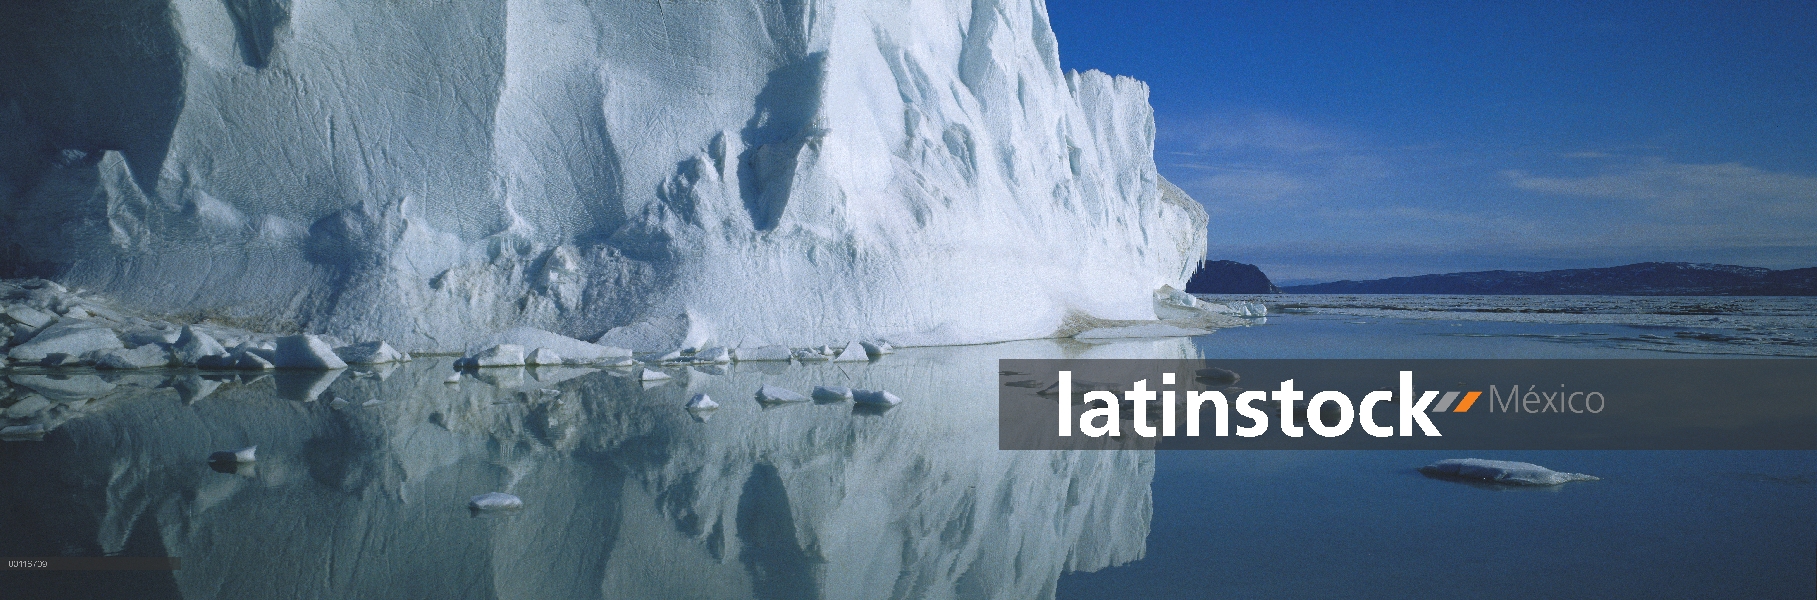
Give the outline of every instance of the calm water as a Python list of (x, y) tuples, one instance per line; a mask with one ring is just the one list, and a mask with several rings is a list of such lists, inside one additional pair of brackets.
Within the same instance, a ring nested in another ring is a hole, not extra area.
[[(1812, 453), (1566, 452), (1494, 454), (1604, 478), (1549, 490), (1498, 491), (1424, 478), (1412, 469), (1455, 452), (997, 452), (994, 375), (998, 358), (1524, 357), (1696, 356), (1647, 348), (1641, 333), (1682, 340), (1674, 332), (1719, 330), (1668, 323), (1576, 322), (1581, 315), (1515, 321), (1447, 307), (1467, 318), (1405, 318), (1378, 307), (1304, 305), (1259, 325), (1196, 338), (1092, 344), (1040, 341), (974, 347), (909, 349), (867, 365), (755, 366), (675, 372), (678, 379), (651, 387), (611, 370), (490, 370), (450, 386), (448, 359), (426, 358), (393, 370), (249, 377), (172, 373), (8, 372), (6, 404), (42, 396), (50, 406), (8, 419), (50, 426), (44, 440), (0, 443), (0, 555), (171, 555), (185, 562), (176, 572), (0, 573), (6, 598), (989, 598), (1218, 597), (1812, 597), (1817, 570), (1817, 459)], [(750, 394), (765, 383), (805, 392), (818, 384), (890, 389), (908, 402), (876, 414), (841, 404), (758, 405)], [(492, 490), (522, 496), (522, 512), (477, 518), (465, 508), (468, 497)], [(259, 445), (257, 466), (217, 473), (202, 462), (210, 451)], [(695, 393), (708, 393), (724, 406), (704, 421), (679, 408)], [(1785, 314), (1782, 335), (1800, 336), (1797, 314)]]

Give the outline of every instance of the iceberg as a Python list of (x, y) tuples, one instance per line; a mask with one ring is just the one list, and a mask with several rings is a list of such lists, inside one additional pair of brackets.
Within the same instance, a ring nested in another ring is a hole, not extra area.
[[(1154, 320), (1153, 291), (1181, 287), (1206, 250), (1206, 212), (1156, 171), (1149, 88), (1133, 78), (1062, 70), (1058, 44), (1041, 0), (655, 2), (474, 0), (449, 6), (348, 2), (276, 3), (176, 2), (149, 19), (137, 3), (102, 3), (81, 11), (19, 10), (4, 25), (18, 52), (8, 58), (9, 93), (0, 114), (0, 244), (10, 276), (42, 276), (107, 298), (123, 311), (150, 316), (207, 315), (239, 327), (387, 341), (403, 352), (463, 352), (499, 344), (493, 333), (524, 326), (648, 353), (686, 347), (805, 346), (819, 341), (886, 338), (900, 345), (966, 344), (1059, 336), (1073, 319)], [(541, 343), (567, 359), (581, 355)]]

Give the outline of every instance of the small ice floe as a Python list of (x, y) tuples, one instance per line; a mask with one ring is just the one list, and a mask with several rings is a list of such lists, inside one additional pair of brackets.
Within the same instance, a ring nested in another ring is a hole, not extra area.
[(696, 353), (694, 357), (695, 362), (699, 363), (716, 364), (723, 364), (730, 363), (732, 360), (730, 353), (726, 348), (716, 346), (703, 349)]
[(468, 506), (472, 511), (487, 511), (515, 510), (523, 508), (523, 501), (519, 497), (499, 492), (491, 492), (471, 497)]
[(877, 341), (865, 341), (861, 343), (866, 353), (873, 357), (877, 357), (890, 354), (894, 352), (894, 347), (886, 341), (879, 340)]
[(685, 408), (690, 411), (709, 411), (717, 409), (720, 405), (714, 401), (706, 394), (697, 394), (686, 404)]
[(347, 364), (386, 364), (406, 361), (410, 358), (405, 354), (396, 350), (383, 340), (349, 345), (334, 349), (335, 354)]
[(7, 307), (0, 314), (13, 322), (22, 324), (33, 330), (42, 329), (58, 319), (54, 314), (37, 309), (21, 304)]
[(837, 386), (817, 386), (811, 391), (811, 396), (813, 400), (819, 403), (840, 403), (853, 401), (854, 397), (853, 389)]
[(303, 334), (278, 338), (271, 362), (277, 369), (305, 369), (328, 370), (346, 368), (346, 363), (337, 356), (329, 343), (314, 335)]
[(869, 360), (870, 356), (863, 346), (860, 342), (851, 342), (833, 358), (833, 362), (864, 362)]
[[(95, 324), (74, 320), (63, 320), (55, 323), (31, 335), (29, 340), (12, 348), (7, 355), (10, 361), (24, 363), (39, 363), (51, 355), (59, 353), (81, 358), (92, 353), (99, 354), (125, 347), (112, 330)], [(19, 339), (16, 331), (15, 340)]]
[(498, 344), (471, 357), (469, 361), (470, 365), (476, 367), (500, 367), (521, 366), (525, 365), (525, 352), (523, 347), (515, 344)]
[(558, 366), (564, 364), (562, 357), (553, 350), (546, 348), (537, 348), (526, 357), (525, 363), (530, 366)]
[(351, 402), (336, 396), (329, 404), (332, 409), (341, 410), (351, 405)]
[(19, 425), (0, 428), (0, 441), (32, 441), (41, 440), (46, 432), (44, 424), (31, 424), (27, 425)]
[(1152, 323), (1140, 325), (1104, 327), (1089, 330), (1073, 335), (1074, 339), (1085, 340), (1107, 340), (1135, 338), (1191, 337), (1211, 333), (1209, 329), (1185, 328), (1163, 323)]
[(17, 401), (2, 412), (6, 418), (15, 419), (24, 419), (29, 418), (54, 405), (49, 399), (37, 394), (30, 394)]
[(274, 368), (274, 364), (267, 359), (267, 354), (247, 345), (243, 345), (230, 356), (231, 368), (243, 370), (266, 370)]
[(755, 395), (755, 399), (760, 403), (769, 404), (805, 402), (808, 398), (786, 388), (768, 385), (762, 385)]
[(1229, 370), (1213, 367), (1195, 371), (1195, 379), (1200, 382), (1224, 384), (1227, 385), (1236, 383), (1241, 379), (1239, 374)]
[(877, 407), (892, 407), (901, 403), (902, 399), (889, 392), (880, 390), (852, 390), (852, 398), (856, 404)]
[(1420, 468), (1420, 472), (1431, 477), (1475, 481), (1494, 484), (1516, 485), (1551, 486), (1576, 481), (1596, 481), (1600, 478), (1584, 474), (1554, 471), (1532, 463), (1467, 458), (1442, 460)]
[(228, 352), (214, 337), (191, 326), (183, 326), (178, 339), (170, 350), (176, 362), (184, 366), (197, 366), (205, 368), (219, 368), (224, 365)]
[(751, 348), (738, 348), (732, 352), (732, 358), (739, 362), (787, 362), (792, 359), (793, 353), (790, 349), (779, 345), (773, 345)]
[(208, 458), (208, 463), (231, 463), (240, 464), (256, 462), (256, 453), (257, 445), (242, 448), (230, 451), (218, 451), (211, 454)]
[(794, 354), (795, 359), (802, 362), (821, 362), (830, 360), (831, 357), (817, 349), (811, 348), (796, 350)]
[(459, 384), (462, 378), (461, 373), (457, 371), (444, 378), (443, 382), (447, 384)]
[(663, 365), (677, 365), (686, 364), (692, 361), (693, 349), (678, 349), (663, 355), (656, 359), (656, 362)]
[(671, 379), (671, 376), (663, 372), (646, 368), (641, 371), (638, 377), (639, 380), (644, 382), (659, 381)]
[(362, 407), (370, 407), (378, 405), (384, 404), (384, 402), (376, 399), (370, 399), (362, 403)]

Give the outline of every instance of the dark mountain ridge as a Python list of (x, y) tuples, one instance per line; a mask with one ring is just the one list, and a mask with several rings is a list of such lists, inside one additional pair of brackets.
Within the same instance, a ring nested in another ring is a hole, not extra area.
[(1469, 295), (1619, 295), (1658, 296), (1671, 295), (1802, 296), (1817, 295), (1817, 267), (1785, 270), (1702, 263), (1666, 262), (1647, 262), (1614, 267), (1541, 271), (1488, 271), (1425, 275), (1361, 281), (1343, 281), (1285, 287), (1284, 292), (1308, 294), (1446, 294)]

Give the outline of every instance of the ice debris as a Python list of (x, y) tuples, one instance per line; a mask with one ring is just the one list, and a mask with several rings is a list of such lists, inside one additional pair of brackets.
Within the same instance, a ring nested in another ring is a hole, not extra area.
[(146, 344), (136, 348), (111, 350), (101, 355), (96, 362), (96, 369), (117, 369), (124, 370), (163, 367), (169, 366), (172, 361), (169, 351), (159, 344)]
[(685, 409), (692, 411), (704, 411), (719, 409), (719, 404), (711, 399), (707, 394), (697, 394), (686, 404)]
[(645, 382), (666, 380), (671, 379), (671, 376), (665, 373), (645, 368), (639, 375), (639, 380)]
[(794, 353), (794, 358), (799, 361), (804, 362), (822, 362), (830, 360), (831, 357), (817, 349), (812, 348), (798, 349)]
[(498, 344), (469, 358), (467, 365), (475, 367), (498, 367), (521, 366), (525, 365), (525, 352), (523, 347), (515, 344)]
[(755, 395), (755, 399), (759, 402), (766, 404), (806, 402), (808, 398), (786, 388), (768, 385), (762, 385)]
[(23, 305), (13, 305), (0, 312), (4, 317), (15, 323), (19, 323), (33, 330), (41, 329), (56, 321), (57, 317), (53, 314)]
[(836, 386), (817, 386), (811, 391), (811, 396), (816, 402), (823, 403), (838, 403), (852, 401), (854, 398), (853, 390), (849, 388)]
[(778, 345), (750, 348), (739, 348), (733, 351), (733, 359), (739, 362), (787, 362), (792, 359), (793, 353), (789, 348)]
[(548, 348), (538, 348), (533, 351), (525, 359), (526, 364), (532, 366), (557, 366), (563, 364), (563, 358), (556, 352)]
[(854, 402), (860, 405), (891, 407), (901, 403), (902, 399), (887, 391), (859, 390), (852, 391)]
[(833, 358), (833, 362), (864, 362), (870, 360), (870, 356), (861, 343), (856, 341), (850, 343)]
[(869, 341), (861, 342), (866, 353), (873, 357), (878, 357), (894, 353), (894, 347), (887, 341), (877, 340), (879, 341)]
[(171, 350), (175, 362), (185, 366), (198, 366), (206, 368), (219, 368), (224, 366), (227, 351), (215, 338), (190, 326), (184, 326)]
[(471, 510), (478, 511), (513, 510), (523, 508), (523, 501), (518, 496), (497, 492), (491, 492), (472, 497), (468, 505)]
[(34, 424), (10, 426), (0, 429), (0, 440), (7, 441), (24, 441), (41, 439), (46, 432), (44, 425), (36, 423)]
[(385, 364), (410, 360), (409, 356), (396, 350), (383, 340), (349, 345), (334, 349), (335, 354), (344, 362), (348, 364)]
[(1429, 476), (1470, 480), (1496, 484), (1550, 486), (1576, 481), (1596, 481), (1600, 478), (1584, 474), (1554, 471), (1532, 463), (1466, 458), (1442, 460), (1420, 468), (1420, 472)]
[(346, 363), (335, 354), (331, 345), (317, 336), (304, 334), (282, 337), (277, 340), (274, 356), (270, 362), (278, 369), (339, 369), (347, 367)]
[(211, 454), (208, 458), (208, 462), (213, 463), (251, 463), (256, 462), (256, 453), (257, 445), (230, 451), (218, 451)]
[(77, 358), (123, 348), (123, 344), (113, 331), (102, 326), (75, 320), (59, 321), (32, 335), (30, 340), (15, 347), (7, 355), (12, 362), (39, 363), (52, 354), (67, 354)]

